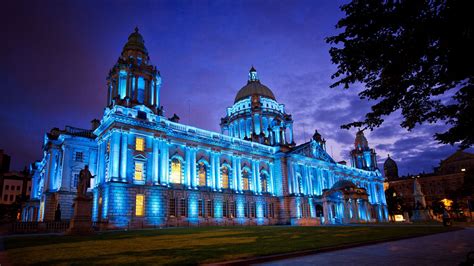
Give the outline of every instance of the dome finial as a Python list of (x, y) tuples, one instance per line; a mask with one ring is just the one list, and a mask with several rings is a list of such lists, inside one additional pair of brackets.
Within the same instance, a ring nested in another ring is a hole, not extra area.
[(139, 31), (139, 29), (137, 25), (134, 30), (137, 34)]
[(252, 66), (249, 72), (249, 82), (256, 81), (260, 80), (258, 78), (257, 72), (252, 63)]

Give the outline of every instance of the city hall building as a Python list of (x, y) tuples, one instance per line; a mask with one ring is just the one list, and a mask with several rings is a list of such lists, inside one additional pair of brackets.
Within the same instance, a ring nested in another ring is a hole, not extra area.
[(352, 166), (336, 163), (326, 151), (325, 140), (317, 131), (308, 142), (298, 145), (294, 141), (292, 116), (286, 112), (284, 105), (278, 102), (272, 91), (261, 83), (254, 68), (250, 69), (247, 84), (237, 92), (233, 105), (226, 110), (220, 124), (223, 132), (219, 133), (181, 124), (177, 115), (170, 118), (164, 117), (160, 101), (161, 76), (155, 65), (150, 64), (149, 56), (142, 37), (136, 28), (128, 39), (118, 60), (109, 73), (107, 80), (107, 103), (102, 120), (92, 120), (92, 130), (69, 127), (62, 129), (55, 128), (45, 135), (43, 148), (44, 156), (32, 166), (34, 171), (32, 199), (24, 211), (24, 221), (48, 221), (54, 219), (56, 210), (61, 209), (61, 220), (70, 219), (73, 213), (73, 200), (76, 194), (79, 171), (87, 164), (94, 178), (90, 190), (93, 201), (92, 212), (94, 221), (103, 223), (106, 228), (212, 225), (264, 225), (281, 224), (304, 225), (335, 224), (387, 221), (388, 216), (383, 186), (383, 177), (377, 168), (375, 151), (370, 148), (362, 131), (357, 133), (354, 149), (351, 153)]

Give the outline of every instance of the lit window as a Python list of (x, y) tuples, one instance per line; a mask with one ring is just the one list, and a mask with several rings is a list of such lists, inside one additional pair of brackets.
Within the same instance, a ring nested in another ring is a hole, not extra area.
[(226, 189), (229, 188), (229, 171), (227, 167), (225, 166), (223, 167), (222, 168), (221, 176), (222, 178), (222, 187)]
[(174, 183), (181, 183), (182, 175), (181, 166), (181, 162), (177, 159), (173, 159), (171, 163), (171, 182)]
[(136, 208), (135, 212), (136, 216), (143, 216), (144, 214), (144, 195), (142, 194), (137, 194), (136, 197)]
[(265, 175), (263, 175), (261, 179), (261, 188), (262, 192), (267, 192), (267, 179)]
[(144, 138), (138, 137), (136, 138), (135, 147), (136, 151), (144, 151), (144, 145), (145, 143)]
[(201, 162), (198, 167), (199, 167), (198, 174), (199, 182), (199, 186), (206, 186), (206, 174), (207, 176), (206, 170), (206, 166)]
[(135, 169), (134, 176), (135, 180), (140, 181), (144, 180), (143, 179), (143, 169), (144, 163), (142, 162), (135, 162)]
[(243, 186), (243, 190), (249, 190), (249, 174), (245, 169), (242, 174)]

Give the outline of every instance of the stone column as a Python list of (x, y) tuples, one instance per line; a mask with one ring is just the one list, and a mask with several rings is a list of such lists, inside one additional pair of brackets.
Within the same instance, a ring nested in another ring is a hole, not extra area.
[(121, 133), (121, 149), (120, 168), (120, 178), (122, 182), (127, 182), (127, 162), (128, 142), (128, 133), (123, 131)]
[(260, 164), (259, 160), (255, 160), (256, 170), (256, 192), (260, 194), (262, 193), (262, 189), (260, 173)]
[(197, 189), (197, 187), (199, 183), (197, 179), (196, 170), (196, 154), (197, 152), (195, 147), (191, 148), (192, 153), (191, 154), (191, 161), (192, 163), (190, 171), (191, 171), (192, 185), (193, 188)]
[(191, 152), (189, 147), (187, 146), (184, 147), (185, 151), (185, 170), (184, 185), (190, 188), (191, 184), (191, 165), (192, 167), (191, 158)]
[(215, 151), (211, 151), (210, 154), (210, 159), (211, 167), (210, 165), (211, 171), (211, 186), (215, 192), (216, 188), (217, 190), (217, 180), (218, 176), (217, 169), (217, 154)]
[(162, 180), (160, 180), (160, 183), (167, 185), (169, 182), (169, 149), (167, 141), (161, 139), (160, 144), (160, 171)]
[(155, 185), (159, 184), (159, 140), (155, 138), (152, 138), (153, 144), (152, 163), (152, 176), (153, 184)]
[(241, 159), (239, 156), (237, 159), (237, 179), (238, 191), (242, 193), (243, 188), (242, 183), (242, 178), (241, 163)]
[(237, 158), (234, 156), (231, 157), (232, 161), (232, 188), (236, 191), (238, 191), (238, 182), (237, 177), (238, 173), (237, 162)]
[(270, 181), (269, 179), (270, 183), (269, 192), (273, 194), (275, 194), (274, 185), (274, 164), (272, 163), (268, 163), (269, 167), (269, 169)]
[(216, 182), (217, 190), (221, 191), (222, 189), (221, 169), (220, 158), (220, 152), (216, 153), (216, 175), (217, 179)]
[(118, 180), (119, 176), (119, 166), (120, 160), (119, 162), (120, 156), (120, 133), (115, 131), (113, 131), (110, 138), (111, 138), (110, 157), (110, 163), (111, 167), (109, 168), (110, 170), (110, 174), (111, 180), (116, 181), (120, 181)]

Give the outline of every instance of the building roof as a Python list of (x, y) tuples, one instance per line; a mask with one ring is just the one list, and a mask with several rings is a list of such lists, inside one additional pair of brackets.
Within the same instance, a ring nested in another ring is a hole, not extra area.
[(234, 104), (235, 103), (250, 96), (255, 95), (262, 96), (276, 101), (276, 99), (272, 91), (266, 86), (260, 83), (260, 82), (257, 76), (257, 73), (253, 65), (249, 72), (249, 79), (246, 85), (239, 90), (235, 98)]
[(143, 37), (139, 32), (138, 27), (136, 27), (134, 32), (129, 35), (128, 40), (123, 49), (124, 50), (132, 50), (139, 51), (145, 54), (148, 54), (147, 50), (144, 44), (144, 40)]

